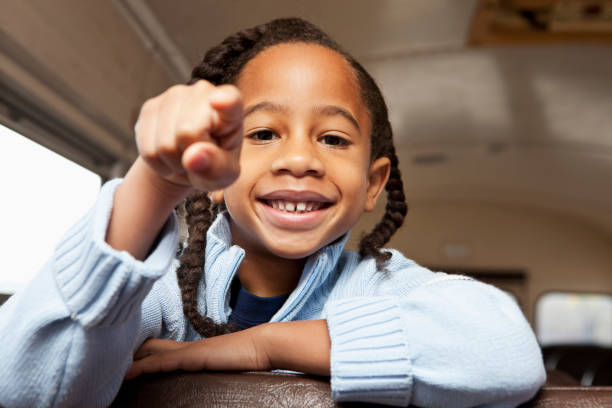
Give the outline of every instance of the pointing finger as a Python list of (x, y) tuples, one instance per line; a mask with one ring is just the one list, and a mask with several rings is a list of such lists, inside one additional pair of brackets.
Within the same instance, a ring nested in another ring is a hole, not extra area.
[(236, 147), (240, 144), (242, 137), (243, 107), (241, 95), (237, 87), (231, 85), (221, 85), (210, 95), (209, 100), (210, 106), (214, 109), (215, 115), (213, 115), (213, 136), (218, 139), (222, 139), (220, 145), (225, 149), (232, 149)]
[(183, 155), (182, 160), (183, 167), (187, 170), (188, 177), (193, 186), (206, 191), (210, 191), (224, 188), (230, 185), (238, 176), (240, 171), (239, 162), (239, 149), (228, 151), (221, 148), (213, 143), (203, 142), (199, 142), (191, 145), (186, 149)]

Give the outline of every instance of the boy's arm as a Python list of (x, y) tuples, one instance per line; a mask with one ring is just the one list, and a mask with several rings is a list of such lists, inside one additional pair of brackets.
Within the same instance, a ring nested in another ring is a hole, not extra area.
[(131, 377), (144, 373), (181, 369), (190, 370), (255, 370), (286, 369), (321, 375), (330, 375), (334, 400), (370, 402), (401, 406), (473, 406), (487, 404), (500, 407), (515, 406), (532, 397), (546, 379), (538, 345), (530, 328), (518, 308), (509, 297), (493, 287), (472, 280), (458, 279), (433, 279), (403, 296), (379, 296), (342, 299), (331, 304), (326, 320), (269, 323), (239, 332), (195, 342), (181, 343), (164, 340), (149, 340), (138, 353), (139, 359), (127, 374)]
[(155, 301), (144, 302), (146, 310), (141, 314), (143, 301), (156, 280), (170, 269), (177, 245), (178, 227), (174, 216), (169, 217), (161, 230), (158, 243), (144, 262), (137, 261), (127, 253), (114, 250), (103, 240), (112, 208), (113, 196), (119, 181), (112, 181), (105, 184), (95, 205), (84, 217), (71, 228), (58, 245), (52, 258), (26, 288), (12, 296), (0, 309), (0, 406), (14, 407), (83, 406), (107, 406), (113, 399), (131, 362), (137, 339), (145, 335), (156, 335), (154, 330), (161, 327), (161, 310)]
[(331, 347), (326, 320), (311, 320), (268, 323), (237, 332), (190, 342), (179, 342), (170, 340), (150, 339), (144, 343), (135, 356), (136, 360), (127, 374), (128, 379), (144, 374), (164, 371), (185, 370), (190, 371), (213, 370), (262, 371), (274, 369), (284, 369), (325, 376), (330, 375), (330, 351)]
[(303, 321), (297, 321), (268, 323), (260, 326), (261, 334), (260, 333), (262, 347), (272, 369), (283, 369), (324, 376), (330, 376), (330, 361), (331, 341), (326, 320), (307, 320)]
[(242, 104), (238, 90), (230, 85), (215, 87), (204, 80), (189, 86), (175, 86), (144, 104), (135, 128), (140, 155), (116, 193), (118, 181), (106, 183), (93, 209), (71, 228), (59, 244), (52, 258), (27, 288), (11, 297), (0, 310), (0, 406), (106, 406), (112, 401), (131, 362), (133, 350), (144, 334), (155, 335), (161, 328), (161, 313), (157, 310), (140, 310), (150, 304), (143, 301), (156, 280), (170, 269), (177, 248), (178, 232), (176, 219), (171, 213), (174, 206), (195, 187), (207, 191), (228, 186), (238, 175), (240, 146), (242, 138)]
[(177, 204), (194, 190), (191, 188), (172, 183), (160, 177), (139, 157), (134, 163), (114, 195), (113, 208), (105, 238), (107, 243), (116, 250), (129, 252), (136, 260), (143, 260), (147, 255), (164, 224)]
[(497, 288), (462, 276), (436, 274), (431, 278), (416, 287), (403, 288), (399, 285), (391, 291), (392, 296), (356, 297), (334, 301), (329, 305), (327, 317), (332, 342), (331, 357), (331, 383), (333, 396), (336, 401), (355, 401), (374, 402), (400, 406), (414, 405), (426, 407), (443, 406), (447, 407), (478, 406), (505, 407), (516, 406), (532, 397), (545, 381), (545, 372), (539, 345), (528, 323), (513, 300)]

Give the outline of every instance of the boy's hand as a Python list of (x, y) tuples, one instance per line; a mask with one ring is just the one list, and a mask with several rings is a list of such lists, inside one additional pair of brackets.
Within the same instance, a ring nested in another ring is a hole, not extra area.
[(143, 105), (135, 127), (137, 145), (140, 155), (157, 176), (175, 185), (189, 189), (193, 187), (206, 191), (221, 189), (231, 184), (239, 176), (239, 157), (242, 138), (242, 123), (243, 117), (241, 96), (237, 88), (231, 85), (214, 86), (203, 79), (191, 85), (177, 85), (170, 88), (160, 95), (146, 101)]
[(176, 85), (162, 94), (145, 102), (135, 126), (136, 139), (140, 155), (132, 166), (115, 193), (113, 208), (106, 235), (106, 242), (116, 250), (128, 252), (138, 260), (144, 260), (149, 253), (162, 227), (177, 204), (195, 189), (210, 191), (221, 189), (231, 184), (239, 176), (239, 158), (242, 139), (242, 125), (243, 117), (241, 96), (237, 88), (231, 85), (215, 86), (202, 80), (190, 86)]
[(204, 370), (237, 371), (263, 371), (272, 369), (266, 355), (252, 336), (253, 330), (245, 330), (238, 332), (190, 342), (179, 342), (171, 340), (155, 339), (150, 339), (144, 342), (134, 355), (134, 363), (126, 375), (125, 379), (130, 379), (146, 373), (164, 372), (177, 370), (196, 371)]
[(142, 374), (178, 370), (194, 371), (205, 370), (265, 371), (273, 369), (284, 369), (325, 376), (330, 375), (330, 341), (326, 320), (320, 320), (267, 323), (234, 333), (191, 342), (177, 342), (172, 340), (148, 339), (135, 354), (134, 363), (126, 375), (126, 380)]

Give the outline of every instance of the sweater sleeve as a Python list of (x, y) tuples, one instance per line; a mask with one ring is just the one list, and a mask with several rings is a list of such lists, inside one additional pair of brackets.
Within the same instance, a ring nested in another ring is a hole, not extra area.
[(531, 398), (545, 381), (545, 373), (540, 350), (533, 332), (515, 303), (508, 295), (489, 285), (468, 278), (447, 276), (442, 278), (437, 277), (405, 292), (398, 288), (390, 295), (367, 297), (355, 297), (335, 301), (329, 306), (327, 317), (331, 340), (331, 382), (333, 398), (337, 401), (359, 401), (401, 406), (412, 404), (423, 407), (469, 407), (474, 406), (513, 407)]
[[(93, 406), (108, 406), (116, 394), (131, 362), (134, 348), (138, 346), (137, 341), (145, 337), (142, 330), (151, 330), (161, 318), (161, 311), (155, 300), (143, 301), (156, 280), (170, 268), (177, 245), (177, 224), (174, 215), (167, 221), (161, 232), (156, 246), (145, 261), (137, 261), (129, 253), (116, 251), (105, 242), (105, 235), (112, 208), (114, 192), (121, 181), (115, 180), (104, 185), (95, 206), (68, 231), (57, 247), (52, 258), (26, 288), (11, 297), (0, 310), (0, 406), (12, 407)], [(148, 310), (140, 310), (143, 304), (148, 306)]]

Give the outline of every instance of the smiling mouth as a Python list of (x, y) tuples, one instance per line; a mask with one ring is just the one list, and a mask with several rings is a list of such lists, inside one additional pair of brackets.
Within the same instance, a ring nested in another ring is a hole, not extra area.
[(272, 200), (260, 199), (258, 200), (267, 206), (280, 211), (293, 214), (301, 214), (308, 213), (323, 209), (330, 207), (333, 204), (328, 202), (308, 201), (301, 201), (279, 200)]

